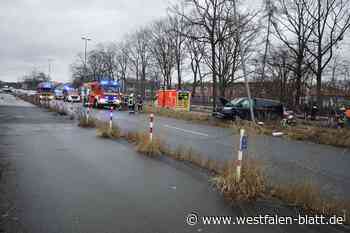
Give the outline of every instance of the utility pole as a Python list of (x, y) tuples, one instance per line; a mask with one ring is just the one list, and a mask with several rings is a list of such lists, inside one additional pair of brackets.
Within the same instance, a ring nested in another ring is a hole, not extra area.
[(84, 75), (86, 79), (87, 75), (87, 67), (86, 69), (87, 65), (86, 67), (87, 61), (87, 45), (88, 41), (92, 41), (90, 40), (92, 39), (85, 36), (84, 36), (80, 39), (84, 40), (85, 44), (84, 57)]
[(246, 90), (250, 104), (250, 109), (251, 119), (255, 125), (255, 122), (256, 124), (253, 107), (253, 102), (251, 96), (250, 88), (249, 86), (247, 74), (246, 69), (245, 58), (240, 37), (240, 27), (239, 18), (237, 14), (236, 1), (237, 0), (233, 0), (234, 16), (235, 21), (237, 29), (235, 30), (237, 31), (236, 33), (238, 44), (241, 60), (243, 74), (246, 88)]
[(48, 59), (48, 78), (50, 81), (51, 77), (51, 62), (54, 60), (52, 59)]

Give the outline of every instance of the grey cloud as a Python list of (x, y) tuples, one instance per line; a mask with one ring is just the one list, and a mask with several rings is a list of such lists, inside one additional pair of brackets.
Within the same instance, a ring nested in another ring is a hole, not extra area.
[(82, 51), (83, 45), (81, 39), (81, 35), (88, 35), (94, 39), (89, 46), (106, 41), (115, 41), (119, 40), (127, 33), (152, 20), (165, 15), (169, 2), (162, 0), (107, 0), (103, 1), (93, 0), (62, 0), (58, 1), (40, 0), (0, 0), (0, 80), (4, 80), (13, 81), (25, 73), (30, 71), (34, 66), (47, 71), (47, 60), (50, 58), (54, 59), (52, 78), (59, 80), (66, 80), (70, 79), (69, 65), (73, 60), (76, 54)]

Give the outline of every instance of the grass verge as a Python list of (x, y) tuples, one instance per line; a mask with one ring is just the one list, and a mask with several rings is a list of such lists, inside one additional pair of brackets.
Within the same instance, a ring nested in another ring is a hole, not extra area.
[(160, 139), (156, 138), (152, 138), (154, 139), (150, 140), (149, 135), (145, 134), (141, 134), (139, 133), (138, 135), (136, 148), (139, 153), (146, 155), (150, 157), (157, 157), (162, 155), (162, 151), (165, 151), (162, 149), (163, 145)]
[(289, 205), (295, 208), (298, 208), (306, 214), (313, 215), (321, 215), (330, 217), (335, 216), (344, 218), (346, 224), (350, 224), (350, 202), (345, 200), (343, 201), (325, 197), (317, 186), (310, 182), (306, 182), (299, 184), (292, 184), (275, 186), (270, 184), (265, 175), (262, 163), (255, 160), (248, 160), (243, 163), (240, 183), (237, 181), (236, 172), (236, 166), (232, 163), (216, 176), (212, 180), (215, 186), (231, 204), (237, 201), (245, 201), (252, 202), (261, 199), (269, 199), (276, 198)]
[(324, 128), (312, 126), (308, 126), (300, 127), (302, 126), (292, 129), (288, 130), (287, 133), (289, 137), (290, 138), (296, 140), (307, 141), (311, 141), (320, 144), (331, 145), (339, 147), (350, 147), (350, 130), (348, 129), (340, 129)]
[(103, 122), (99, 122), (97, 125), (97, 127), (96, 132), (98, 137), (112, 139), (120, 139), (122, 135), (121, 136), (121, 131), (119, 127), (116, 125), (114, 124), (111, 129), (109, 125), (110, 124)]
[(197, 113), (182, 111), (178, 111), (170, 109), (164, 108), (159, 108), (148, 105), (146, 106), (145, 107), (145, 113), (153, 113), (162, 116), (167, 117), (184, 120), (190, 121), (201, 122), (205, 122), (210, 120), (210, 116), (209, 114), (201, 113)]
[(79, 120), (78, 126), (84, 128), (95, 128), (96, 126), (96, 119), (91, 117), (90, 116), (88, 120), (86, 116), (81, 116), (80, 115)]
[(248, 160), (243, 163), (241, 176), (240, 181), (237, 180), (236, 171), (236, 167), (233, 163), (229, 166), (220, 174), (213, 178), (213, 181), (217, 189), (223, 194), (225, 198), (231, 202), (236, 201), (254, 201), (259, 198), (263, 198), (266, 196), (267, 184), (266, 180), (261, 163), (257, 161), (253, 160)]
[(333, 216), (345, 217), (346, 224), (350, 224), (350, 202), (348, 201), (337, 200), (330, 198), (325, 198), (322, 194), (320, 188), (310, 182), (305, 182), (301, 184), (296, 184), (280, 186), (274, 187), (271, 192), (271, 196), (275, 197), (285, 202), (294, 207), (298, 207), (302, 209), (305, 213), (314, 215), (319, 214), (330, 217)]

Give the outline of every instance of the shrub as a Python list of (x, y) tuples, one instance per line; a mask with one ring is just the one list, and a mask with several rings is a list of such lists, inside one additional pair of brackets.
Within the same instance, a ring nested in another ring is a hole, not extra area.
[[(152, 157), (157, 157), (161, 155), (163, 150), (162, 149), (162, 144), (160, 140), (156, 138), (153, 138), (153, 140), (150, 140), (149, 136), (146, 134), (139, 134), (137, 144), (137, 151), (142, 154)], [(139, 136), (142, 135), (141, 137)]]
[(86, 116), (81, 116), (80, 115), (79, 120), (78, 126), (84, 128), (95, 128), (96, 126), (96, 119), (95, 119), (91, 117), (89, 117), (89, 121)]
[(254, 201), (265, 196), (266, 192), (266, 182), (264, 173), (260, 162), (252, 160), (247, 160), (249, 161), (244, 161), (242, 168), (241, 177), (240, 181), (237, 181), (236, 172), (236, 167), (233, 163), (229, 166), (221, 173), (217, 176), (213, 178), (214, 183), (218, 190), (223, 193), (224, 197), (230, 201)]
[(110, 124), (103, 122), (103, 123), (101, 122), (97, 124), (97, 136), (99, 137), (113, 139), (117, 139), (121, 138), (121, 132), (120, 128), (116, 125), (113, 125), (111, 129), (109, 125)]

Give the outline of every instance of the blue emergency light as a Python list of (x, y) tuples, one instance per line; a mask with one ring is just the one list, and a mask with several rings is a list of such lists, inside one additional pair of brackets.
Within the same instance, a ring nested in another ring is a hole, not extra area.
[(119, 82), (118, 81), (108, 80), (104, 80), (100, 81), (101, 86), (102, 85), (106, 85), (107, 87), (107, 85), (112, 86), (119, 86)]
[(40, 88), (52, 88), (52, 84), (49, 82), (44, 82), (39, 85), (40, 86), (42, 87)]
[(102, 85), (108, 85), (109, 83), (109, 81), (105, 80), (104, 80), (99, 83)]

